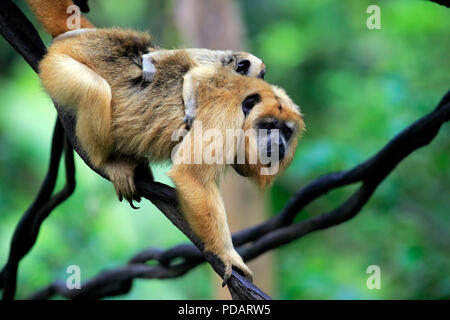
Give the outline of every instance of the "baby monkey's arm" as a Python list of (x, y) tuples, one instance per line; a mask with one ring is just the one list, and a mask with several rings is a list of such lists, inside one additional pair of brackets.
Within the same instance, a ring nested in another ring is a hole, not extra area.
[(196, 98), (197, 94), (198, 84), (200, 80), (213, 76), (216, 71), (216, 67), (209, 65), (192, 68), (183, 78), (183, 99), (185, 107), (185, 115), (184, 122), (186, 123), (188, 130), (192, 125), (192, 124), (196, 117), (197, 102)]
[(230, 68), (239, 74), (251, 77), (255, 77), (264, 78), (265, 70), (265, 65), (260, 59), (249, 53), (245, 52), (239, 52), (216, 50), (200, 49), (192, 48), (190, 49), (166, 50), (160, 50), (151, 52), (142, 56), (143, 81), (148, 82), (152, 82), (157, 71), (155, 64), (164, 59), (174, 54), (182, 52), (188, 55), (194, 62), (194, 66), (184, 75), (183, 90), (183, 96), (185, 108), (185, 116), (184, 121), (189, 129), (196, 116), (197, 103), (196, 102), (197, 82), (204, 77), (211, 77), (220, 67)]
[[(218, 64), (207, 63), (199, 66), (194, 67), (185, 74), (183, 78), (183, 98), (185, 109), (185, 116), (184, 121), (189, 129), (190, 128), (196, 116), (196, 110), (197, 106), (196, 99), (198, 83), (202, 78), (210, 77), (213, 76), (219, 66)], [(143, 81), (149, 82), (153, 81), (156, 71), (155, 63), (171, 55), (175, 54), (177, 50), (163, 50), (151, 52), (142, 56), (143, 76)]]

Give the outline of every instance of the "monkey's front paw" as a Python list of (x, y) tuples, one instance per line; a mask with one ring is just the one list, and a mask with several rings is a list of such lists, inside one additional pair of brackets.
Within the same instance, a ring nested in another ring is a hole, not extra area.
[(222, 284), (223, 288), (227, 283), (231, 276), (233, 267), (237, 268), (248, 280), (252, 282), (253, 276), (252, 272), (246, 265), (243, 261), (241, 257), (234, 248), (233, 250), (228, 251), (221, 255), (218, 255), (225, 267), (223, 280)]

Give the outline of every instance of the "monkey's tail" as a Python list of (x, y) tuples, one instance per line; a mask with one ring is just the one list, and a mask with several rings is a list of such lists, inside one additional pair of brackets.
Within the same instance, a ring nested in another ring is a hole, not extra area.
[(95, 28), (93, 24), (85, 17), (80, 15), (80, 11), (74, 4), (72, 0), (26, 0), (31, 9), (39, 21), (43, 26), (46, 32), (55, 37), (68, 31), (80, 28)]

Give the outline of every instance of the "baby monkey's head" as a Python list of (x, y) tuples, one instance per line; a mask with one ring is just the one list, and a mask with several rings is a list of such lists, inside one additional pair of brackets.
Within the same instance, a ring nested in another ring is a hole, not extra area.
[(236, 72), (243, 75), (255, 78), (259, 78), (263, 79), (266, 72), (266, 67), (262, 60), (255, 56), (247, 52), (234, 52), (222, 60), (223, 65), (231, 65)]

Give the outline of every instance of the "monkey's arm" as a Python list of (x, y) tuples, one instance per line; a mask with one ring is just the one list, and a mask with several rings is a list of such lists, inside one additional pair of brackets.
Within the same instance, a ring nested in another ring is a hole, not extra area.
[(219, 257), (224, 264), (225, 268), (224, 285), (231, 275), (233, 265), (237, 267), (247, 278), (252, 279), (252, 272), (245, 264), (240, 256), (236, 251), (233, 246), (230, 232), (228, 227), (226, 214), (222, 199), (217, 185), (214, 180), (205, 180), (205, 178), (200, 178), (210, 175), (199, 168), (195, 168), (195, 165), (174, 165), (170, 171), (169, 175), (176, 185), (178, 196), (182, 210), (189, 224), (197, 236), (202, 240), (205, 245), (204, 250), (213, 253)]

